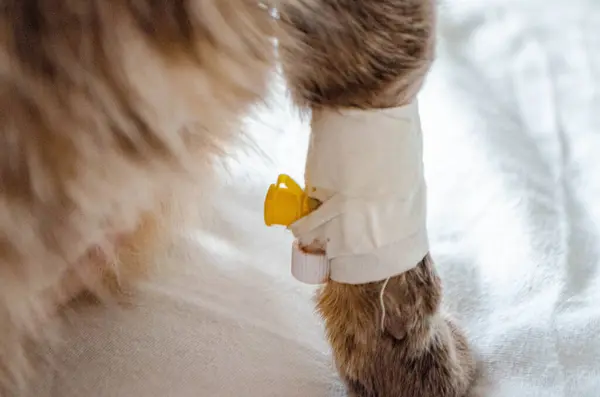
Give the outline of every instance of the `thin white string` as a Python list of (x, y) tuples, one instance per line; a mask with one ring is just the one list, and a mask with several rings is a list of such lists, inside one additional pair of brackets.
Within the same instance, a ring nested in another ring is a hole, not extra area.
[(390, 279), (390, 277), (388, 277), (383, 284), (380, 293), (379, 297), (381, 310), (382, 310), (381, 321), (381, 331), (384, 332), (384, 328), (385, 322), (386, 313), (384, 299), (384, 295), (385, 289)]

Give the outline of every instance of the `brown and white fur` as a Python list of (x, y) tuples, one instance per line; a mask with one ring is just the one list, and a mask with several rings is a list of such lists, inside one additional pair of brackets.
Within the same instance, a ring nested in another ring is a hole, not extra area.
[[(409, 103), (417, 93), (431, 63), (434, 44), (433, 0), (278, 0), (279, 20), (273, 19), (267, 8), (252, 0), (0, 0), (0, 397), (27, 396), (27, 387), (35, 373), (38, 347), (50, 342), (59, 310), (83, 295), (112, 300), (148, 270), (144, 260), (166, 241), (190, 204), (199, 205), (196, 193), (211, 176), (211, 163), (238, 141), (241, 119), (252, 105), (263, 99), (276, 61), (272, 38), (278, 37), (281, 62), (296, 104), (317, 114), (321, 109), (387, 107)], [(390, 280), (385, 290), (386, 322), (380, 329), (379, 283), (354, 286), (328, 283), (318, 295), (318, 308), (323, 317), (340, 374), (352, 396), (464, 396), (473, 375), (474, 364), (465, 340), (458, 328), (440, 312), (441, 285), (431, 261), (426, 257), (416, 268)]]

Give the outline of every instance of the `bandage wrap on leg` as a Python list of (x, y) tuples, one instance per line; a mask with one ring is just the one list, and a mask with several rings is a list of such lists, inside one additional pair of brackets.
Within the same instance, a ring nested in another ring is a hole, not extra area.
[(332, 280), (344, 283), (357, 284), (378, 281), (400, 274), (414, 267), (429, 251), (426, 226), (426, 189), (423, 172), (421, 131), (417, 102), (406, 106), (379, 110), (328, 112), (317, 115), (313, 118), (312, 134), (306, 166), (306, 193), (322, 202), (319, 208), (292, 224), (290, 228), (298, 240), (300, 246), (308, 246), (316, 242), (324, 246)]

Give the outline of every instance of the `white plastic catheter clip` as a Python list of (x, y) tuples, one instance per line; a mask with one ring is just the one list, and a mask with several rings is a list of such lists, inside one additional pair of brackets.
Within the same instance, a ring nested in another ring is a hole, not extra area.
[(330, 267), (329, 260), (324, 252), (322, 251), (311, 252), (301, 248), (297, 240), (293, 242), (292, 251), (292, 255), (291, 270), (292, 274), (297, 280), (307, 284), (323, 284), (329, 281), (330, 273)]

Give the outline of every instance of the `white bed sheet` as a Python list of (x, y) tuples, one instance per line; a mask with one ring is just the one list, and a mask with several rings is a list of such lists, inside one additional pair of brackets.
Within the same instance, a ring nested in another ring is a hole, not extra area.
[[(421, 97), (430, 210), (430, 230), (433, 252), (446, 285), (446, 304), (463, 322), (480, 359), (481, 375), (472, 395), (479, 397), (595, 397), (600, 395), (600, 4), (597, 0), (469, 0), (449, 0), (441, 3), (439, 58)], [(292, 280), (288, 270), (290, 236), (280, 229), (267, 229), (262, 222), (262, 199), (267, 186), (280, 171), (301, 177), (307, 130), (280, 102), (250, 128), (260, 150), (241, 154), (230, 165), (231, 174), (215, 192), (214, 206), (205, 210), (205, 230), (188, 235), (162, 263), (177, 270), (148, 287), (136, 308), (121, 312), (97, 310), (75, 318), (54, 371), (48, 371), (37, 395), (57, 397), (270, 396), (277, 397), (344, 396), (335, 375), (320, 324), (310, 301), (313, 290)]]

